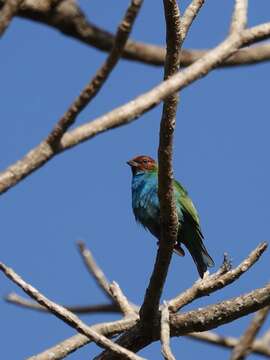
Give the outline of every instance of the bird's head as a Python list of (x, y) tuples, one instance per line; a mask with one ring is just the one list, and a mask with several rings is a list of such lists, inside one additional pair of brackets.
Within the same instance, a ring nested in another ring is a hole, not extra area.
[(141, 155), (142, 156), (138, 156), (126, 162), (131, 167), (133, 175), (135, 175), (139, 173), (150, 172), (156, 170), (157, 170), (157, 164), (155, 160), (149, 156)]

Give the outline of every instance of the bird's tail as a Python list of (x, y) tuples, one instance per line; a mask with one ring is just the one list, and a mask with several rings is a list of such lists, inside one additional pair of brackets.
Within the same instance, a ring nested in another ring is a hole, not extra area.
[(207, 270), (208, 267), (212, 267), (214, 266), (214, 262), (204, 245), (202, 239), (198, 236), (195, 241), (190, 242), (186, 243), (185, 244), (189, 251), (197, 267), (198, 272), (201, 278), (203, 278), (204, 274)]

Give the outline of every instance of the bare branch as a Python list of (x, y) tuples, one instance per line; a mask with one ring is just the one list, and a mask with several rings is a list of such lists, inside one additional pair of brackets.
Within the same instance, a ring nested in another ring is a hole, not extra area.
[(171, 350), (170, 345), (170, 330), (169, 315), (168, 304), (164, 301), (164, 306), (161, 312), (161, 335), (160, 335), (162, 347), (162, 352), (165, 360), (175, 360), (175, 358)]
[[(150, 326), (158, 312), (160, 299), (170, 263), (174, 246), (176, 242), (177, 238), (178, 218), (175, 206), (173, 183), (172, 157), (173, 153), (173, 136), (175, 125), (177, 105), (178, 103), (178, 94), (174, 93), (167, 97), (164, 103), (162, 116), (160, 126), (160, 131), (158, 155), (158, 193), (160, 208), (161, 237), (159, 240), (159, 246), (154, 267), (140, 312), (141, 320), (148, 326)], [(179, 71), (179, 55), (182, 43), (181, 37), (180, 20), (180, 12), (176, 0), (163, 0), (166, 23), (166, 32), (167, 52), (164, 70), (164, 80), (168, 79)]]
[(47, 298), (31, 285), (27, 283), (10, 268), (0, 262), (0, 269), (5, 275), (22, 289), (27, 294), (41, 305), (46, 307), (50, 312), (76, 330), (80, 333), (86, 336), (91, 340), (101, 347), (108, 349), (120, 355), (124, 358), (132, 360), (141, 360), (142, 358), (133, 353), (126, 349), (116, 344), (104, 336), (100, 334), (82, 322), (76, 315), (59, 305), (53, 302)]
[(177, 312), (181, 308), (186, 305), (190, 303), (195, 299), (211, 294), (211, 293), (223, 288), (236, 280), (248, 270), (256, 263), (267, 248), (267, 243), (262, 243), (258, 245), (256, 249), (252, 251), (246, 259), (238, 266), (236, 268), (224, 273), (219, 273), (219, 270), (217, 273), (207, 277), (197, 282), (190, 288), (185, 291), (175, 298), (169, 301), (169, 309), (173, 312)]
[(268, 306), (258, 311), (254, 316), (251, 322), (246, 330), (239, 340), (237, 344), (234, 348), (231, 355), (231, 360), (244, 360), (247, 355), (252, 351), (252, 345), (259, 331), (266, 319), (269, 313), (270, 307)]
[(67, 130), (75, 121), (78, 115), (89, 103), (97, 94), (120, 59), (135, 20), (143, 0), (132, 0), (126, 12), (124, 17), (119, 26), (114, 39), (114, 43), (109, 55), (94, 77), (81, 92), (62, 117), (57, 123), (45, 141), (54, 148), (58, 146), (60, 139)]
[[(81, 334), (77, 334), (65, 340), (46, 350), (41, 353), (31, 357), (26, 360), (58, 360), (62, 359), (83, 346), (91, 342), (89, 338)], [(127, 318), (113, 322), (108, 322), (95, 325), (91, 326), (93, 330), (101, 334), (105, 335), (109, 337), (119, 334), (133, 327), (138, 321), (138, 316), (136, 316)]]
[[(247, 294), (239, 296), (235, 298), (224, 301), (223, 302), (200, 309), (187, 312), (183, 314), (170, 314), (171, 336), (182, 336), (190, 333), (207, 331), (240, 318), (258, 310), (270, 304), (270, 284), (269, 284), (263, 288), (257, 289)], [(128, 331), (119, 338), (116, 343), (135, 352), (141, 350), (152, 342), (160, 339), (160, 323), (158, 322), (154, 324), (154, 328), (151, 336), (147, 333), (142, 333), (142, 330), (138, 325)], [(115, 360), (118, 358), (109, 350), (104, 352), (94, 360)]]
[(5, 2), (0, 13), (0, 37), (2, 36), (9, 25), (12, 19), (16, 14), (19, 10), (19, 8), (23, 0), (5, 0)]
[(235, 0), (234, 12), (233, 12), (231, 24), (230, 29), (230, 33), (239, 32), (245, 28), (247, 23), (248, 11), (248, 0)]
[[(157, 105), (171, 94), (186, 87), (199, 78), (204, 76), (230, 56), (239, 48), (247, 43), (251, 43), (259, 39), (264, 39), (270, 35), (270, 23), (266, 23), (243, 31), (243, 32), (232, 35), (188, 68), (166, 80), (149, 91), (126, 104), (115, 109), (97, 119), (79, 127), (65, 134), (62, 139), (57, 154), (110, 129), (127, 124), (136, 119), (141, 115), (153, 107)], [(0, 194), (6, 191), (46, 163), (56, 154), (46, 142), (43, 142), (32, 150), (23, 158), (12, 165), (0, 174)]]
[(102, 270), (97, 264), (90, 250), (88, 249), (83, 241), (78, 241), (77, 243), (79, 251), (81, 255), (86, 267), (89, 272), (94, 278), (97, 284), (108, 298), (111, 300), (114, 300), (110, 291), (110, 284), (108, 280)]
[(270, 284), (267, 284), (264, 288), (260, 288), (252, 291), (250, 293), (233, 298), (214, 305), (211, 305), (202, 309), (191, 311), (184, 314), (175, 314), (171, 315), (170, 320), (172, 328), (177, 336), (186, 334), (192, 332), (198, 332), (210, 330), (224, 324), (235, 320), (239, 318), (254, 312), (270, 304)]
[[(72, 312), (77, 314), (81, 314), (104, 313), (119, 313), (120, 311), (119, 307), (115, 304), (111, 303), (113, 304), (98, 304), (88, 305), (82, 306), (84, 305), (72, 306), (62, 305), (63, 307)], [(12, 304), (26, 308), (43, 312), (49, 312), (49, 310), (43, 306), (42, 306), (37, 303), (24, 298), (20, 296), (15, 293), (10, 293), (12, 294), (8, 294), (5, 298), (6, 301)]]
[[(68, 0), (61, 1), (58, 6), (53, 7), (47, 6), (43, 6), (45, 2), (37, 2), (33, 0), (25, 0), (23, 6), (20, 10), (18, 15), (31, 20), (37, 21), (55, 28), (65, 34), (86, 44), (97, 48), (103, 51), (110, 51), (113, 45), (114, 37), (112, 34), (88, 22), (82, 12), (74, 1)], [(124, 50), (123, 57), (130, 60), (139, 61), (149, 65), (164, 66), (166, 52), (165, 49), (158, 46), (129, 40)], [(218, 64), (219, 67), (241, 65), (247, 65), (270, 60), (270, 45), (262, 45), (257, 47), (240, 50), (220, 64)], [(181, 66), (188, 66), (207, 53), (209, 49), (203, 50), (182, 50), (181, 55)]]
[[(213, 332), (208, 331), (206, 332), (197, 333), (193, 333), (186, 335), (186, 336), (192, 339), (193, 339), (219, 346), (226, 348), (234, 348), (237, 344), (239, 340), (239, 339), (233, 337), (227, 336), (226, 337), (215, 333)], [(257, 340), (252, 344), (251, 351), (259, 355), (264, 355), (262, 356), (270, 357), (270, 351), (269, 346), (268, 346), (261, 340)]]
[[(205, 1), (206, 0), (192, 0), (185, 11), (181, 20), (181, 28), (182, 40), (184, 40), (191, 25), (203, 5)], [(182, 53), (181, 55), (181, 64), (182, 62)]]
[(135, 308), (130, 304), (127, 298), (126, 298), (118, 284), (115, 282), (113, 282), (110, 286), (110, 291), (114, 299), (115, 303), (119, 305), (119, 307), (125, 316), (128, 316), (136, 314)]

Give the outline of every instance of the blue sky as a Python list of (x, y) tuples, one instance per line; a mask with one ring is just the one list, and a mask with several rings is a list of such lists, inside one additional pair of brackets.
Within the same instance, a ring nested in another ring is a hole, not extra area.
[[(54, 301), (67, 304), (87, 304), (105, 302), (104, 296), (87, 273), (77, 252), (75, 243), (79, 238), (85, 241), (110, 280), (116, 280), (132, 302), (140, 304), (151, 273), (156, 252), (156, 240), (135, 223), (131, 209), (130, 170), (124, 162), (137, 154), (148, 154), (156, 158), (161, 105), (128, 126), (113, 130), (62, 154), (2, 196), (0, 204), (1, 224), (1, 259)], [(269, 239), (269, 184), (270, 180), (269, 161), (269, 63), (249, 67), (218, 70), (190, 86), (181, 93), (175, 137), (174, 168), (176, 177), (186, 186), (199, 211), (207, 248), (218, 266), (222, 262), (223, 252), (228, 252), (235, 266), (260, 242)], [(42, 25), (16, 18), (1, 40), (0, 94), (1, 98), (0, 114), (2, 129), (0, 136), (0, 166), (2, 170), (21, 157), (44, 138), (67, 107), (99, 67), (107, 55)], [(73, 330), (54, 317), (15, 307), (0, 300), (0, 311), (4, 332), (0, 353), (1, 358), (22, 359), (35, 354), (74, 334)], [(100, 93), (79, 117), (76, 125), (86, 122), (148, 90), (161, 81), (164, 69), (122, 60)], [(208, 0), (194, 24), (185, 45), (191, 48), (213, 47), (227, 35), (233, 1)], [(262, 286), (269, 280), (269, 251), (259, 263), (236, 283), (224, 290), (191, 304), (187, 310), (226, 299)], [(164, 45), (164, 24), (162, 4), (145, 1), (131, 37), (138, 40)], [(168, 299), (190, 286), (197, 278), (196, 269), (190, 257), (180, 258), (174, 255), (162, 299)], [(114, 32), (129, 1), (118, 2), (115, 6), (104, 6), (104, 2), (94, 0), (80, 2), (92, 22)], [(197, 355), (227, 360), (228, 351), (176, 337), (171, 344), (177, 358), (194, 359)], [(266, 0), (250, 0), (249, 26), (269, 21), (270, 3)], [(239, 336), (249, 322), (249, 316), (216, 330), (221, 334)], [(93, 344), (69, 356), (70, 360), (91, 358), (100, 351)], [(141, 355), (151, 359), (162, 359), (159, 342), (141, 351)], [(0, 296), (15, 291), (21, 293), (10, 281), (0, 275)], [(114, 319), (118, 316), (82, 316), (88, 324)], [(181, 1), (183, 9), (188, 1)]]

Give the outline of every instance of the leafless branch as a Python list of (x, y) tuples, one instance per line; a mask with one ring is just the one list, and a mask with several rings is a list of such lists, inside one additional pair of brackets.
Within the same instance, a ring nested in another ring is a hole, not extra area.
[(239, 296), (229, 300), (227, 300), (217, 304), (208, 306), (204, 308), (188, 312), (184, 314), (171, 314), (170, 321), (172, 327), (171, 331), (175, 331), (175, 336), (183, 335), (192, 332), (198, 332), (210, 330), (226, 323), (228, 323), (241, 317), (257, 311), (270, 304), (270, 284), (267, 284), (265, 287), (254, 290), (247, 294)]
[[(229, 323), (244, 316), (254, 312), (270, 304), (270, 284), (269, 284), (263, 288), (257, 289), (247, 294), (236, 297), (217, 304), (211, 305), (201, 309), (191, 311), (181, 314), (170, 314), (170, 332), (171, 336), (181, 336), (196, 332), (203, 332), (217, 327), (224, 324)], [(136, 352), (150, 344), (152, 342), (160, 339), (160, 323), (158, 322), (154, 324), (154, 328), (151, 336), (147, 333), (143, 333), (139, 325), (134, 327), (122, 335), (116, 343), (135, 352)], [(104, 352), (94, 360), (115, 360), (118, 358), (109, 350)]]
[(231, 355), (231, 360), (244, 360), (247, 355), (252, 351), (252, 345), (258, 333), (266, 319), (269, 313), (270, 308), (268, 305), (267, 307), (260, 309), (254, 316), (251, 322), (246, 330), (239, 340), (237, 344), (234, 348)]
[[(192, 0), (185, 11), (181, 20), (181, 26), (182, 38), (183, 42), (191, 25), (194, 20), (199, 12), (205, 1), (206, 0)], [(182, 53), (181, 55), (181, 64), (182, 62)]]
[(41, 305), (46, 307), (50, 312), (76, 330), (80, 333), (86, 336), (93, 341), (98, 345), (104, 348), (109, 349), (115, 353), (122, 356), (124, 358), (132, 360), (141, 360), (142, 358), (133, 353), (126, 349), (116, 344), (104, 336), (100, 334), (85, 324), (74, 314), (63, 307), (53, 302), (47, 298), (31, 285), (27, 283), (12, 270), (2, 263), (0, 263), (0, 269), (5, 275), (22, 289), (27, 294)]
[(116, 65), (121, 57), (121, 56), (135, 20), (143, 0), (131, 0), (130, 4), (126, 12), (124, 17), (119, 26), (114, 39), (114, 43), (109, 55), (103, 64), (91, 80), (81, 92), (79, 96), (75, 100), (54, 127), (50, 134), (47, 136), (46, 142), (54, 148), (58, 146), (60, 139), (67, 130), (75, 121), (78, 115), (89, 103), (97, 94)]
[[(64, 358), (73, 352), (92, 341), (89, 338), (81, 334), (77, 334), (65, 340), (46, 350), (41, 353), (31, 357), (26, 360), (59, 360)], [(133, 327), (138, 321), (138, 316), (136, 316), (127, 318), (113, 322), (108, 322), (95, 325), (91, 326), (93, 330), (101, 334), (105, 335), (109, 337), (119, 334)]]
[[(160, 131), (158, 155), (158, 193), (160, 208), (161, 237), (159, 240), (159, 246), (154, 267), (140, 312), (141, 319), (146, 325), (151, 325), (158, 312), (160, 299), (167, 274), (172, 255), (173, 249), (177, 239), (178, 218), (175, 206), (174, 196), (172, 159), (173, 151), (173, 136), (175, 125), (178, 100), (178, 93), (173, 93), (164, 102), (162, 116), (160, 126)], [(176, 0), (163, 0), (166, 23), (166, 32), (167, 52), (164, 70), (164, 80), (168, 79), (178, 72), (180, 64), (179, 61), (180, 57), (179, 55), (182, 43), (181, 37), (180, 18), (180, 12)]]
[[(22, 7), (19, 12), (19, 16), (45, 24), (57, 29), (63, 33), (88, 45), (93, 46), (103, 51), (110, 51), (115, 37), (110, 33), (88, 22), (84, 15), (75, 2), (71, 0), (64, 0), (59, 2), (59, 5), (52, 8), (47, 1), (39, 2), (32, 0), (25, 0)], [(142, 43), (129, 40), (124, 50), (123, 57), (131, 60), (140, 61), (146, 64), (160, 66), (164, 66), (166, 50), (156, 45)], [(241, 65), (247, 65), (270, 60), (270, 45), (262, 45), (256, 47), (239, 50), (233, 55), (218, 65), (219, 67)], [(207, 53), (209, 49), (203, 50), (182, 50), (181, 55), (181, 66), (188, 66)]]
[(16, 14), (19, 10), (19, 8), (23, 0), (5, 0), (5, 2), (0, 12), (0, 37), (2, 36), (9, 25), (12, 19)]
[[(207, 331), (208, 332), (194, 333), (188, 334), (187, 337), (197, 340), (226, 348), (234, 348), (237, 344), (239, 340), (239, 339), (233, 337), (220, 335), (213, 332)], [(270, 357), (270, 348), (261, 339), (259, 340), (255, 340), (253, 344), (252, 343), (251, 351), (259, 355), (264, 355), (262, 356)]]
[(256, 263), (267, 248), (267, 243), (262, 243), (257, 246), (241, 264), (234, 269), (231, 270), (224, 273), (218, 271), (218, 272), (212, 275), (198, 281), (193, 286), (182, 293), (175, 298), (169, 301), (168, 303), (170, 311), (177, 312), (181, 308), (186, 305), (190, 303), (195, 299), (211, 294), (211, 293), (223, 288), (236, 280)]
[(131, 305), (119, 286), (116, 282), (113, 282), (110, 286), (110, 291), (114, 299), (115, 303), (119, 305), (119, 307), (125, 316), (128, 316), (133, 315), (136, 313), (135, 309), (136, 308)]
[(87, 269), (89, 272), (94, 278), (97, 284), (108, 298), (113, 301), (112, 295), (110, 289), (110, 284), (108, 280), (102, 270), (98, 265), (95, 260), (90, 250), (88, 249), (83, 241), (78, 241), (77, 245), (80, 253)]
[[(232, 35), (220, 44), (214, 49), (210, 51), (191, 66), (158, 85), (151, 90), (126, 104), (117, 108), (102, 116), (65, 134), (61, 140), (57, 154), (110, 129), (124, 125), (136, 119), (141, 115), (155, 106), (172, 94), (186, 87), (199, 78), (203, 77), (227, 58), (233, 54), (237, 49), (246, 44), (249, 44), (258, 39), (264, 39), (270, 35), (270, 23), (265, 23)], [(23, 158), (0, 173), (0, 194), (6, 191), (46, 163), (56, 154), (46, 142), (43, 142), (32, 150)]]
[(164, 306), (161, 312), (161, 333), (160, 337), (162, 346), (162, 352), (165, 360), (175, 360), (175, 358), (171, 350), (170, 345), (170, 330), (169, 315), (168, 304), (164, 301)]
[(238, 32), (242, 30), (246, 27), (248, 15), (248, 0), (235, 0), (234, 12), (233, 12), (231, 24), (230, 29), (230, 33)]
[[(81, 314), (104, 313), (118, 313), (120, 312), (119, 308), (116, 304), (112, 303), (110, 304), (98, 304), (88, 305), (82, 306), (84, 305), (72, 306), (62, 305), (63, 307), (72, 312), (77, 314)], [(37, 303), (24, 298), (20, 296), (15, 293), (11, 293), (6, 296), (5, 299), (8, 302), (21, 307), (39, 311), (44, 312), (48, 312), (48, 309), (46, 307), (42, 306)]]

